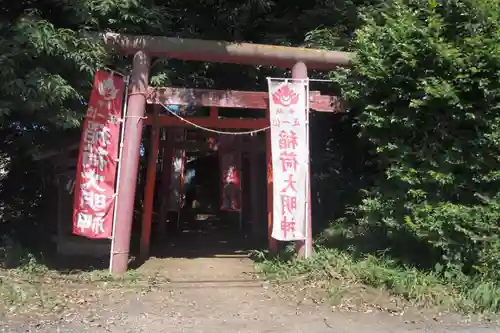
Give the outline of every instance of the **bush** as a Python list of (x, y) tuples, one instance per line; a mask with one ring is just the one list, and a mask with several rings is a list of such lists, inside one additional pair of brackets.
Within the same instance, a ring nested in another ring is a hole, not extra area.
[(365, 189), (363, 201), (354, 208), (357, 232), (377, 232), (384, 246), (388, 245), (406, 261), (434, 268), (445, 275), (454, 272), (486, 276), (497, 279), (496, 269), (500, 263), (500, 241), (498, 224), (500, 220), (500, 28), (500, 1), (448, 0), (440, 1), (394, 0), (382, 8), (380, 12), (365, 17), (365, 24), (357, 32), (353, 47), (357, 54), (353, 67), (334, 73), (334, 78), (341, 88), (346, 105), (360, 133), (360, 137), (371, 144), (371, 163), (377, 163), (377, 171), (372, 176), (372, 183)]

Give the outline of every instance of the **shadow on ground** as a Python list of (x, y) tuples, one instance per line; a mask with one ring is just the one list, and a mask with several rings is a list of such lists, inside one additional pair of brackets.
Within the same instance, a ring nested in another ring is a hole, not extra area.
[[(172, 258), (194, 259), (207, 258), (249, 258), (253, 251), (265, 250), (267, 244), (265, 238), (263, 241), (251, 236), (249, 232), (242, 231), (237, 223), (224, 221), (216, 217), (211, 217), (183, 223), (179, 229), (173, 227), (163, 235), (153, 231), (149, 256), (146, 260), (140, 259), (138, 251), (139, 236), (135, 234), (132, 240), (129, 269), (139, 269), (144, 263), (153, 258), (161, 259)], [(63, 274), (76, 274), (80, 272), (109, 269), (109, 255), (99, 257), (81, 256), (72, 256), (56, 255), (55, 249), (37, 258), (38, 262), (46, 266), (50, 269), (56, 270)]]

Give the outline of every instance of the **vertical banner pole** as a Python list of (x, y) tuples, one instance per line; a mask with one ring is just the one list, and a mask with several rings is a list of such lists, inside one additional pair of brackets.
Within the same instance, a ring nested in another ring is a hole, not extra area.
[(306, 208), (305, 210), (306, 214), (305, 218), (306, 220), (305, 241), (304, 258), (309, 259), (312, 255), (312, 213), (311, 190), (311, 170), (310, 163), (311, 165), (310, 148), (310, 125), (311, 127), (310, 118), (310, 92), (308, 79), (306, 79), (304, 84), (306, 91), (306, 141), (307, 149), (307, 162), (308, 174), (306, 178)]
[(116, 224), (117, 226), (116, 220), (118, 208), (118, 196), (120, 184), (120, 180), (121, 168), (122, 165), (121, 160), (123, 151), (124, 133), (124, 129), (125, 121), (127, 114), (128, 105), (127, 100), (128, 102), (130, 75), (125, 78), (124, 101), (122, 109), (121, 122), (120, 139), (119, 146), (118, 163), (116, 181), (115, 192), (115, 196), (114, 198), (115, 202), (113, 216), (113, 220), (111, 240), (109, 272), (112, 273), (111, 269), (113, 265), (114, 253), (115, 238)]
[(310, 202), (311, 197), (310, 180), (310, 157), (309, 153), (310, 149), (309, 144), (309, 94), (307, 66), (302, 62), (297, 62), (292, 69), (292, 79), (300, 83), (306, 98), (305, 103), (305, 144), (307, 149), (306, 152), (306, 166), (307, 170), (305, 184), (305, 189), (306, 193), (305, 200), (305, 217), (304, 215), (305, 223), (305, 239), (296, 241), (296, 250), (299, 257), (309, 258), (312, 247), (311, 209)]

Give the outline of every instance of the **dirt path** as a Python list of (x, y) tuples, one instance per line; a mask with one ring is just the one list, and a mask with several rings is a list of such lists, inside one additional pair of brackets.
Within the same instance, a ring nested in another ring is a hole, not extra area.
[(111, 333), (155, 333), (160, 332), (177, 333), (269, 333), (273, 332), (290, 333), (402, 333), (411, 332), (450, 333), (494, 333), (497, 329), (483, 329), (476, 327), (459, 327), (451, 320), (447, 321), (449, 325), (413, 318), (395, 317), (385, 313), (374, 311), (370, 313), (334, 312), (328, 305), (318, 305), (310, 301), (297, 301), (292, 297), (280, 297), (273, 287), (257, 278), (254, 271), (254, 264), (248, 257), (248, 242), (244, 239), (238, 239), (223, 232), (202, 231), (177, 235), (171, 243), (162, 242), (160, 247), (138, 271), (144, 276), (160, 276), (153, 281), (170, 281), (162, 284), (153, 283), (145, 289), (142, 287), (126, 291), (122, 288), (111, 289), (107, 287), (98, 291), (97, 296), (74, 309), (70, 309), (59, 317), (33, 323), (12, 322), (8, 325), (0, 325), (0, 332), (22, 332)]
[(257, 280), (253, 272), (253, 262), (244, 256), (237, 256), (191, 259), (151, 259), (140, 270), (168, 275), (171, 282), (154, 288), (151, 292), (123, 295), (118, 292), (108, 294), (101, 304), (90, 306), (82, 312), (67, 315), (57, 320), (33, 325), (3, 328), (3, 332), (63, 332), (74, 333), (89, 332), (98, 333), (102, 332), (131, 333), (146, 332), (150, 333), (163, 332), (174, 333), (178, 332), (229, 333), (243, 332), (248, 333), (280, 332), (285, 333), (365, 333), (445, 332), (478, 333), (494, 332), (496, 329), (447, 329), (434, 323), (417, 323), (407, 324), (404, 319), (381, 313), (360, 314), (356, 313), (334, 313), (328, 307), (311, 304), (301, 304), (278, 297), (265, 282)]

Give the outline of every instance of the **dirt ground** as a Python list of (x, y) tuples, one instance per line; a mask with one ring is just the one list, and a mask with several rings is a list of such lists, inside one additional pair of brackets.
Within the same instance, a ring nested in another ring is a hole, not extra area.
[(169, 282), (156, 285), (147, 292), (141, 291), (126, 293), (115, 290), (102, 294), (98, 302), (92, 302), (75, 310), (70, 309), (59, 316), (30, 322), (19, 320), (6, 321), (0, 328), (0, 332), (61, 332), (74, 333), (91, 332), (95, 333), (108, 332), (124, 333), (155, 332), (251, 333), (279, 332), (286, 333), (387, 333), (424, 332), (489, 333), (498, 332), (497, 328), (474, 325), (462, 325), (452, 319), (441, 322), (413, 317), (395, 316), (379, 311), (364, 313), (334, 310), (326, 304), (317, 304), (308, 300), (297, 302), (296, 297), (279, 293), (267, 282), (259, 279), (254, 273), (254, 264), (243, 251), (223, 251), (224, 241), (213, 247), (209, 255), (201, 257), (197, 253), (177, 255), (173, 244), (170, 249), (170, 258), (153, 257), (138, 270), (167, 277)]

